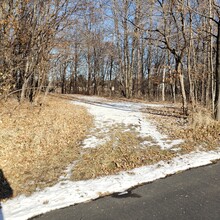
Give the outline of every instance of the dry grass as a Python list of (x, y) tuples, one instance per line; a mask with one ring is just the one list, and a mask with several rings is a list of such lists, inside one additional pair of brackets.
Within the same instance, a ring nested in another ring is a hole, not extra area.
[(175, 153), (170, 151), (162, 150), (157, 146), (153, 146), (144, 148), (140, 148), (140, 144), (143, 140), (139, 138), (135, 132), (124, 132), (120, 129), (111, 131), (111, 136), (110, 141), (94, 149), (88, 149), (83, 153), (81, 158), (74, 168), (72, 178), (74, 180), (78, 180), (94, 178), (106, 175), (115, 174), (123, 170), (128, 170), (145, 165), (152, 164), (162, 160), (169, 160), (175, 156)]
[[(133, 168), (156, 163), (162, 160), (169, 160), (181, 153), (187, 153), (201, 147), (205, 150), (211, 150), (216, 148), (220, 143), (220, 123), (211, 119), (209, 112), (201, 108), (196, 111), (187, 118), (182, 117), (180, 108), (170, 108), (144, 109), (150, 113), (147, 117), (155, 121), (159, 129), (173, 139), (183, 138), (186, 142), (179, 146), (183, 151), (177, 152), (166, 150), (162, 150), (156, 145), (151, 137), (140, 138), (132, 125), (126, 133), (124, 125), (116, 125), (110, 129), (108, 134), (109, 138), (107, 142), (94, 149), (80, 149), (80, 143), (87, 133), (88, 128), (92, 126), (92, 119), (84, 108), (70, 104), (64, 99), (72, 99), (72, 96), (66, 96), (61, 99), (50, 97), (44, 105), (40, 106), (34, 106), (27, 102), (19, 106), (15, 99), (5, 103), (0, 103), (0, 166), (14, 191), (15, 196), (22, 193), (28, 194), (38, 189), (55, 184), (68, 165), (74, 161), (78, 161), (74, 167), (71, 179), (76, 180), (81, 180), (93, 178), (106, 175), (115, 174), (123, 170), (130, 170)], [(149, 142), (150, 146), (144, 146), (140, 144), (144, 142)], [(94, 130), (99, 138), (106, 138), (99, 136), (98, 130)]]
[(45, 104), (41, 106), (35, 106), (28, 103), (23, 103), (22, 105), (18, 105), (17, 101), (12, 99), (6, 103), (1, 103), (0, 108), (0, 166), (14, 191), (14, 196), (23, 193), (28, 194), (36, 190), (36, 189), (55, 184), (66, 167), (78, 157), (80, 152), (79, 143), (85, 136), (87, 132), (87, 128), (91, 126), (92, 122), (92, 119), (84, 108), (70, 104), (63, 100), (56, 98), (49, 98)]
[(191, 113), (188, 124), (184, 130), (181, 131), (179, 135), (184, 137), (187, 141), (187, 142), (194, 143), (201, 148), (202, 146), (203, 150), (214, 150), (218, 147), (220, 146), (220, 122), (214, 120), (211, 115), (211, 112), (206, 109), (200, 107), (195, 110), (195, 112)]
[[(211, 150), (215, 150), (216, 148), (220, 146), (220, 122), (215, 121), (211, 116), (211, 112), (206, 109), (200, 107), (194, 110), (196, 111), (191, 111), (190, 114), (187, 118), (180, 117), (174, 117), (169, 113), (167, 117), (165, 112), (162, 118), (160, 114), (156, 115), (152, 114), (147, 117), (151, 119), (156, 122), (157, 125), (160, 130), (174, 139), (180, 138), (185, 140), (185, 142), (179, 146), (182, 148), (182, 153), (187, 153), (198, 149), (207, 151)], [(179, 115), (175, 113), (175, 116)]]

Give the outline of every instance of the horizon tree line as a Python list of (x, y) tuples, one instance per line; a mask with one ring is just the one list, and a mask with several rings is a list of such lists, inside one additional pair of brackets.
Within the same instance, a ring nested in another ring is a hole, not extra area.
[(122, 96), (128, 98), (137, 97), (152, 101), (182, 101), (183, 114), (188, 115), (189, 104), (194, 109), (199, 104), (211, 109), (215, 118), (220, 121), (220, 59), (219, 55), (220, 47), (220, 0), (203, 0), (199, 1), (185, 0), (87, 0), (80, 1), (74, 0), (24, 0), (3, 0), (0, 4), (0, 95), (6, 99), (12, 93), (17, 91), (19, 102), (27, 99), (32, 102), (36, 100), (41, 92), (46, 90), (48, 86), (62, 93), (79, 93), (91, 95)]

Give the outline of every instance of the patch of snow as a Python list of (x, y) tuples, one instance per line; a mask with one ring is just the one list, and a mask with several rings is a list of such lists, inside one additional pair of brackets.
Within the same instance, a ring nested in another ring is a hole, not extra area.
[(170, 149), (175, 152), (177, 152), (181, 150), (181, 148), (179, 147), (175, 148)]
[(144, 149), (146, 145), (147, 147), (151, 146), (155, 146), (153, 145), (155, 144), (150, 141), (144, 141), (140, 144)]
[[(87, 137), (83, 142), (82, 144), (83, 146), (81, 147), (86, 148), (96, 148), (98, 144), (99, 145), (104, 144), (107, 140), (107, 138), (103, 139), (101, 139), (97, 137), (93, 136), (91, 136)], [(94, 132), (93, 130), (92, 132)]]
[(137, 168), (127, 172), (122, 172), (119, 174), (90, 180), (73, 182), (69, 181), (62, 181), (52, 187), (43, 190), (39, 192), (33, 193), (30, 197), (20, 196), (6, 202), (2, 204), (3, 208), (2, 211), (5, 220), (23, 220), (53, 210), (84, 202), (95, 199), (104, 194), (109, 193), (123, 192), (132, 187), (145, 183), (153, 181), (157, 179), (162, 178), (180, 171), (186, 170), (190, 168), (206, 165), (212, 163), (213, 160), (220, 159), (220, 148), (218, 151), (204, 152), (196, 152), (175, 158), (169, 162), (160, 162), (154, 165)]
[(65, 174), (61, 176), (60, 175), (60, 180), (69, 180), (71, 178), (72, 172), (73, 169), (77, 162), (78, 161), (75, 161), (69, 165), (64, 172)]
[[(157, 130), (156, 126), (142, 118), (144, 114), (140, 113), (142, 108), (148, 106), (157, 106), (161, 107), (165, 105), (148, 104), (129, 102), (110, 102), (106, 99), (93, 96), (92, 97), (82, 96), (77, 96), (81, 99), (73, 102), (74, 103), (86, 107), (89, 111), (94, 117), (95, 124), (95, 128), (91, 130), (91, 133), (94, 133), (94, 135), (89, 137), (82, 142), (83, 148), (94, 148), (99, 145), (104, 143), (108, 140), (108, 136), (104, 135), (110, 130), (113, 125), (120, 124), (124, 126), (124, 131), (129, 131), (128, 127), (130, 126), (134, 127), (141, 137), (151, 136), (154, 141), (163, 149), (169, 149), (183, 142), (183, 140), (172, 140), (174, 141), (167, 140), (167, 136), (162, 134)], [(96, 137), (101, 135), (101, 138)]]

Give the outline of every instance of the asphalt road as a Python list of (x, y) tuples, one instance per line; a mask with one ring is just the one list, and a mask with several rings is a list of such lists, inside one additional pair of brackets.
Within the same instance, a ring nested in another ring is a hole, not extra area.
[(220, 220), (220, 161), (216, 164), (191, 170), (162, 179), (156, 181), (136, 188), (123, 195), (114, 195), (98, 199), (98, 200), (87, 203), (81, 204), (63, 209), (53, 211), (33, 219), (40, 220), (184, 220)]

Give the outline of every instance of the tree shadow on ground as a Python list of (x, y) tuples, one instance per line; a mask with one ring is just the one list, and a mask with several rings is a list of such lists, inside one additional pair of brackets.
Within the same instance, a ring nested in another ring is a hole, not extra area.
[[(126, 107), (126, 102), (121, 102), (124, 103), (124, 106), (117, 105), (114, 103), (109, 102), (93, 101), (95, 100), (91, 101), (85, 99), (77, 98), (79, 97), (74, 97), (70, 95), (58, 95), (59, 98), (70, 100), (92, 105), (94, 106), (98, 106), (106, 108), (114, 109), (119, 110), (130, 112), (140, 112), (149, 114), (162, 116), (169, 117), (186, 119), (188, 118), (187, 116), (183, 114), (182, 108), (174, 106), (164, 105), (158, 104), (158, 106), (154, 104), (153, 105), (152, 107), (150, 103), (149, 106), (147, 106), (148, 104), (143, 105), (142, 107), (136, 110), (134, 108), (130, 109), (128, 108), (130, 107)], [(129, 102), (129, 101), (130, 100), (126, 101)]]
[[(118, 105), (113, 102), (103, 101), (98, 101), (92, 100), (92, 101), (81, 98), (74, 97), (69, 95), (58, 95), (59, 98), (68, 100), (73, 101), (77, 101), (77, 102), (101, 107), (106, 108), (118, 110), (129, 112), (141, 112), (137, 109), (138, 110), (133, 109), (129, 109), (127, 106), (125, 101), (121, 102), (125, 105)], [(129, 100), (126, 102), (129, 103)], [(54, 96), (56, 97), (55, 94)], [(131, 101), (130, 103), (132, 103)]]
[[(5, 177), (2, 170), (0, 168), (0, 202), (4, 199), (7, 199), (13, 196), (13, 190), (10, 185), (6, 178)], [(3, 220), (4, 218), (2, 209), (1, 204), (1, 202), (0, 205), (0, 220)]]
[(177, 107), (168, 107), (166, 106), (162, 108), (145, 107), (142, 110), (142, 112), (154, 115), (169, 117), (178, 118), (187, 119), (188, 117), (188, 116), (183, 114), (182, 109)]

